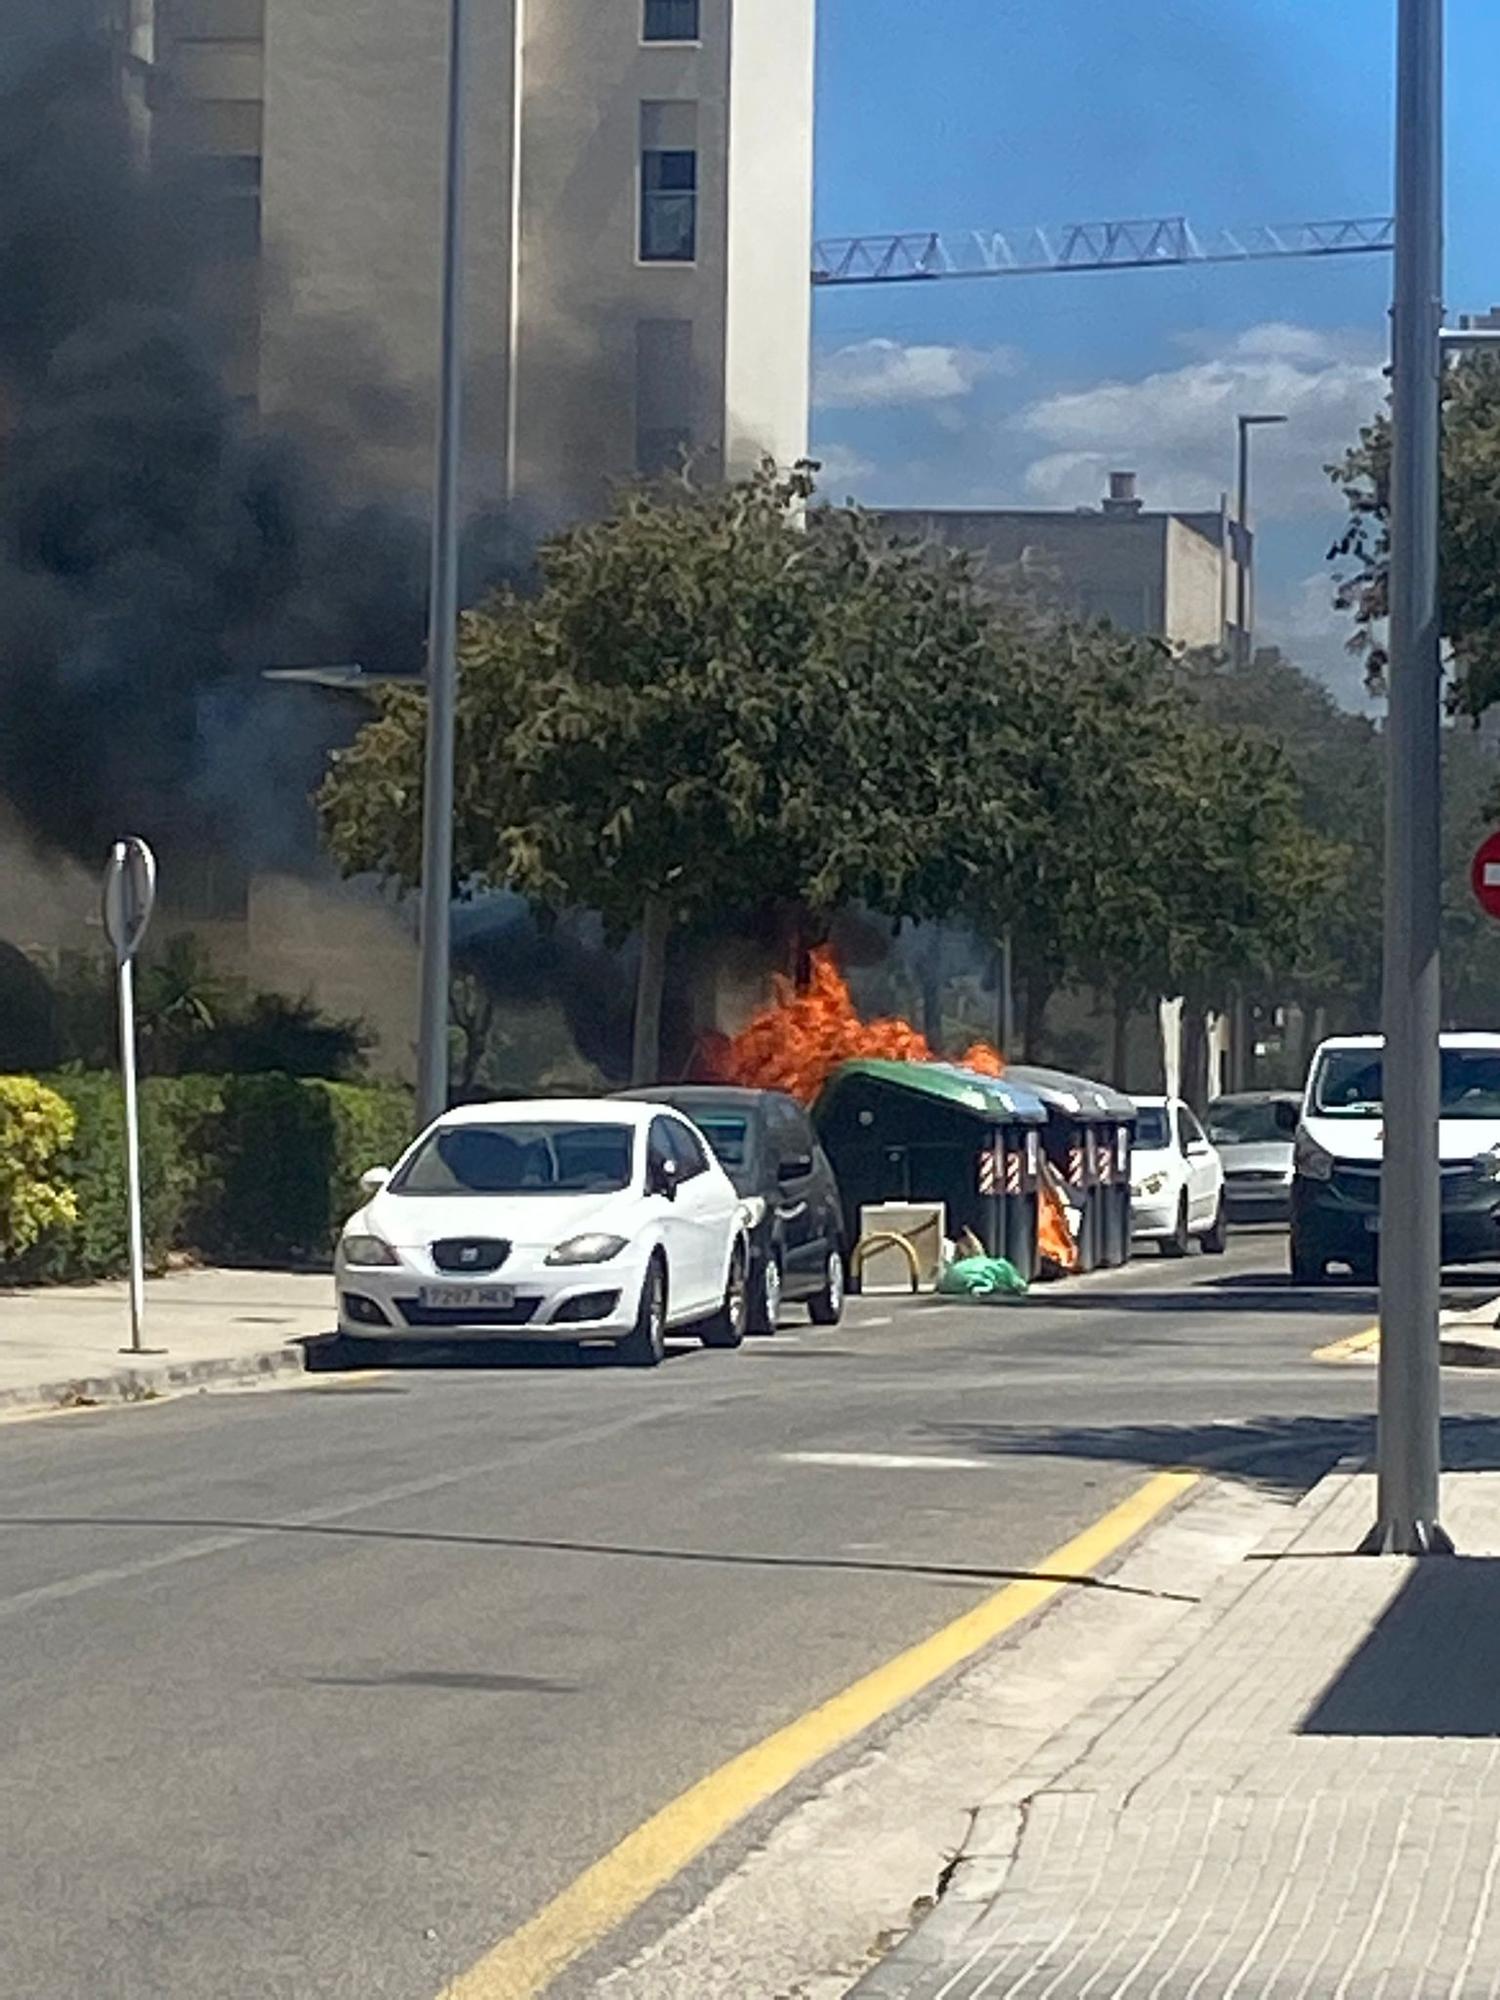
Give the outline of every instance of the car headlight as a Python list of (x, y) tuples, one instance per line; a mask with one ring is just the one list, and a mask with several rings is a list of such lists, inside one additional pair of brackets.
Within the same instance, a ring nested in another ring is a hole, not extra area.
[(1138, 1198), (1149, 1198), (1160, 1194), (1167, 1187), (1167, 1177), (1164, 1173), (1156, 1172), (1147, 1176), (1132, 1189), (1133, 1197)]
[(592, 1232), (578, 1235), (559, 1244), (549, 1253), (545, 1261), (548, 1266), (582, 1265), (607, 1262), (626, 1248), (628, 1239), (613, 1234)]
[(1295, 1173), (1305, 1178), (1321, 1182), (1331, 1181), (1335, 1164), (1334, 1157), (1305, 1132), (1299, 1134), (1295, 1144), (1294, 1161)]
[(400, 1260), (394, 1250), (379, 1237), (369, 1234), (351, 1234), (343, 1237), (339, 1248), (345, 1264), (362, 1267), (388, 1267), (398, 1265)]
[(751, 1196), (743, 1199), (742, 1210), (747, 1226), (752, 1230), (759, 1227), (767, 1213), (767, 1203), (763, 1196)]

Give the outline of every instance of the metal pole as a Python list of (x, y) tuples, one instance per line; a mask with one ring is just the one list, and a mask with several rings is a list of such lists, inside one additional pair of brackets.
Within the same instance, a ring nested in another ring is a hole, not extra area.
[(999, 959), (1000, 1006), (999, 1010), (1000, 1052), (1007, 1062), (1014, 1060), (1016, 1027), (1015, 1010), (1014, 957), (1012, 934), (1008, 929), (1002, 936)]
[(1384, 1148), (1381, 1226), (1378, 1520), (1365, 1546), (1372, 1552), (1419, 1554), (1452, 1550), (1440, 1523), (1440, 1210), (1439, 1111), (1440, 705), (1439, 562), (1441, 303), (1443, 250), (1443, 0), (1400, 0), (1397, 109), (1396, 250), (1393, 338), (1389, 709), (1386, 735), (1387, 787), (1384, 972)]
[(1279, 425), (1289, 420), (1282, 414), (1240, 414), (1237, 419), (1237, 494), (1236, 517), (1240, 543), (1239, 559), (1236, 563), (1236, 624), (1235, 657), (1237, 665), (1246, 666), (1251, 658), (1253, 610), (1253, 564), (1249, 531), (1250, 468), (1250, 434), (1255, 427)]
[(124, 1106), (127, 1169), (127, 1196), (131, 1353), (147, 1353), (144, 1343), (144, 1252), (134, 996), (133, 955), (122, 955), (118, 968), (118, 1000), (121, 1070)]
[(432, 529), (427, 672), (428, 692), (420, 927), (420, 1002), (418, 1068), (418, 1110), (421, 1123), (429, 1122), (447, 1108), (449, 1079), (450, 935), (453, 864), (454, 753), (457, 664), (459, 483), (463, 388), (463, 210), (464, 205), (466, 0), (450, 0), (441, 316), (441, 348)]

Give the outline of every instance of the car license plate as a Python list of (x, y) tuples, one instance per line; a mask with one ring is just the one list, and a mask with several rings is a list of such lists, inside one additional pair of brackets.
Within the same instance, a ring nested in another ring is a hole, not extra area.
[(420, 1303), (425, 1307), (451, 1310), (480, 1308), (505, 1309), (514, 1305), (514, 1288), (510, 1286), (437, 1286), (425, 1285), (420, 1288), (419, 1295)]
[(1367, 1215), (1364, 1219), (1364, 1227), (1367, 1233), (1379, 1233), (1381, 1222), (1379, 1213)]

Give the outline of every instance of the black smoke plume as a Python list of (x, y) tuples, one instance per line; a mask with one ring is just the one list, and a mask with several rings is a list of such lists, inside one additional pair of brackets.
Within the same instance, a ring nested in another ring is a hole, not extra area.
[[(15, 13), (0, 42), (0, 799), (37, 843), (94, 862), (117, 834), (138, 831), (169, 851), (196, 852), (206, 843), (243, 861), (287, 863), (310, 843), (307, 795), (331, 736), (351, 722), (326, 700), (266, 686), (266, 666), (358, 662), (374, 672), (420, 670), (426, 585), (425, 495), (407, 509), (348, 504), (323, 420), (271, 437), (225, 388), (212, 310), (224, 276), (216, 245), (223, 225), (196, 172), (146, 165), (122, 86), (121, 47), (97, 27), (48, 34), (41, 0), (4, 0)], [(477, 559), (491, 576), (507, 549), (503, 530), (486, 535)]]

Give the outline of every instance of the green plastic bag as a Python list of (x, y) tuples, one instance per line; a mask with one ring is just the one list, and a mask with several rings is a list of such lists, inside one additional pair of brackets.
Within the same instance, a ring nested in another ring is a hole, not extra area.
[(989, 1297), (1022, 1296), (1028, 1292), (1028, 1283), (1007, 1259), (984, 1256), (962, 1257), (946, 1266), (940, 1274), (936, 1288), (939, 1293), (952, 1296)]

